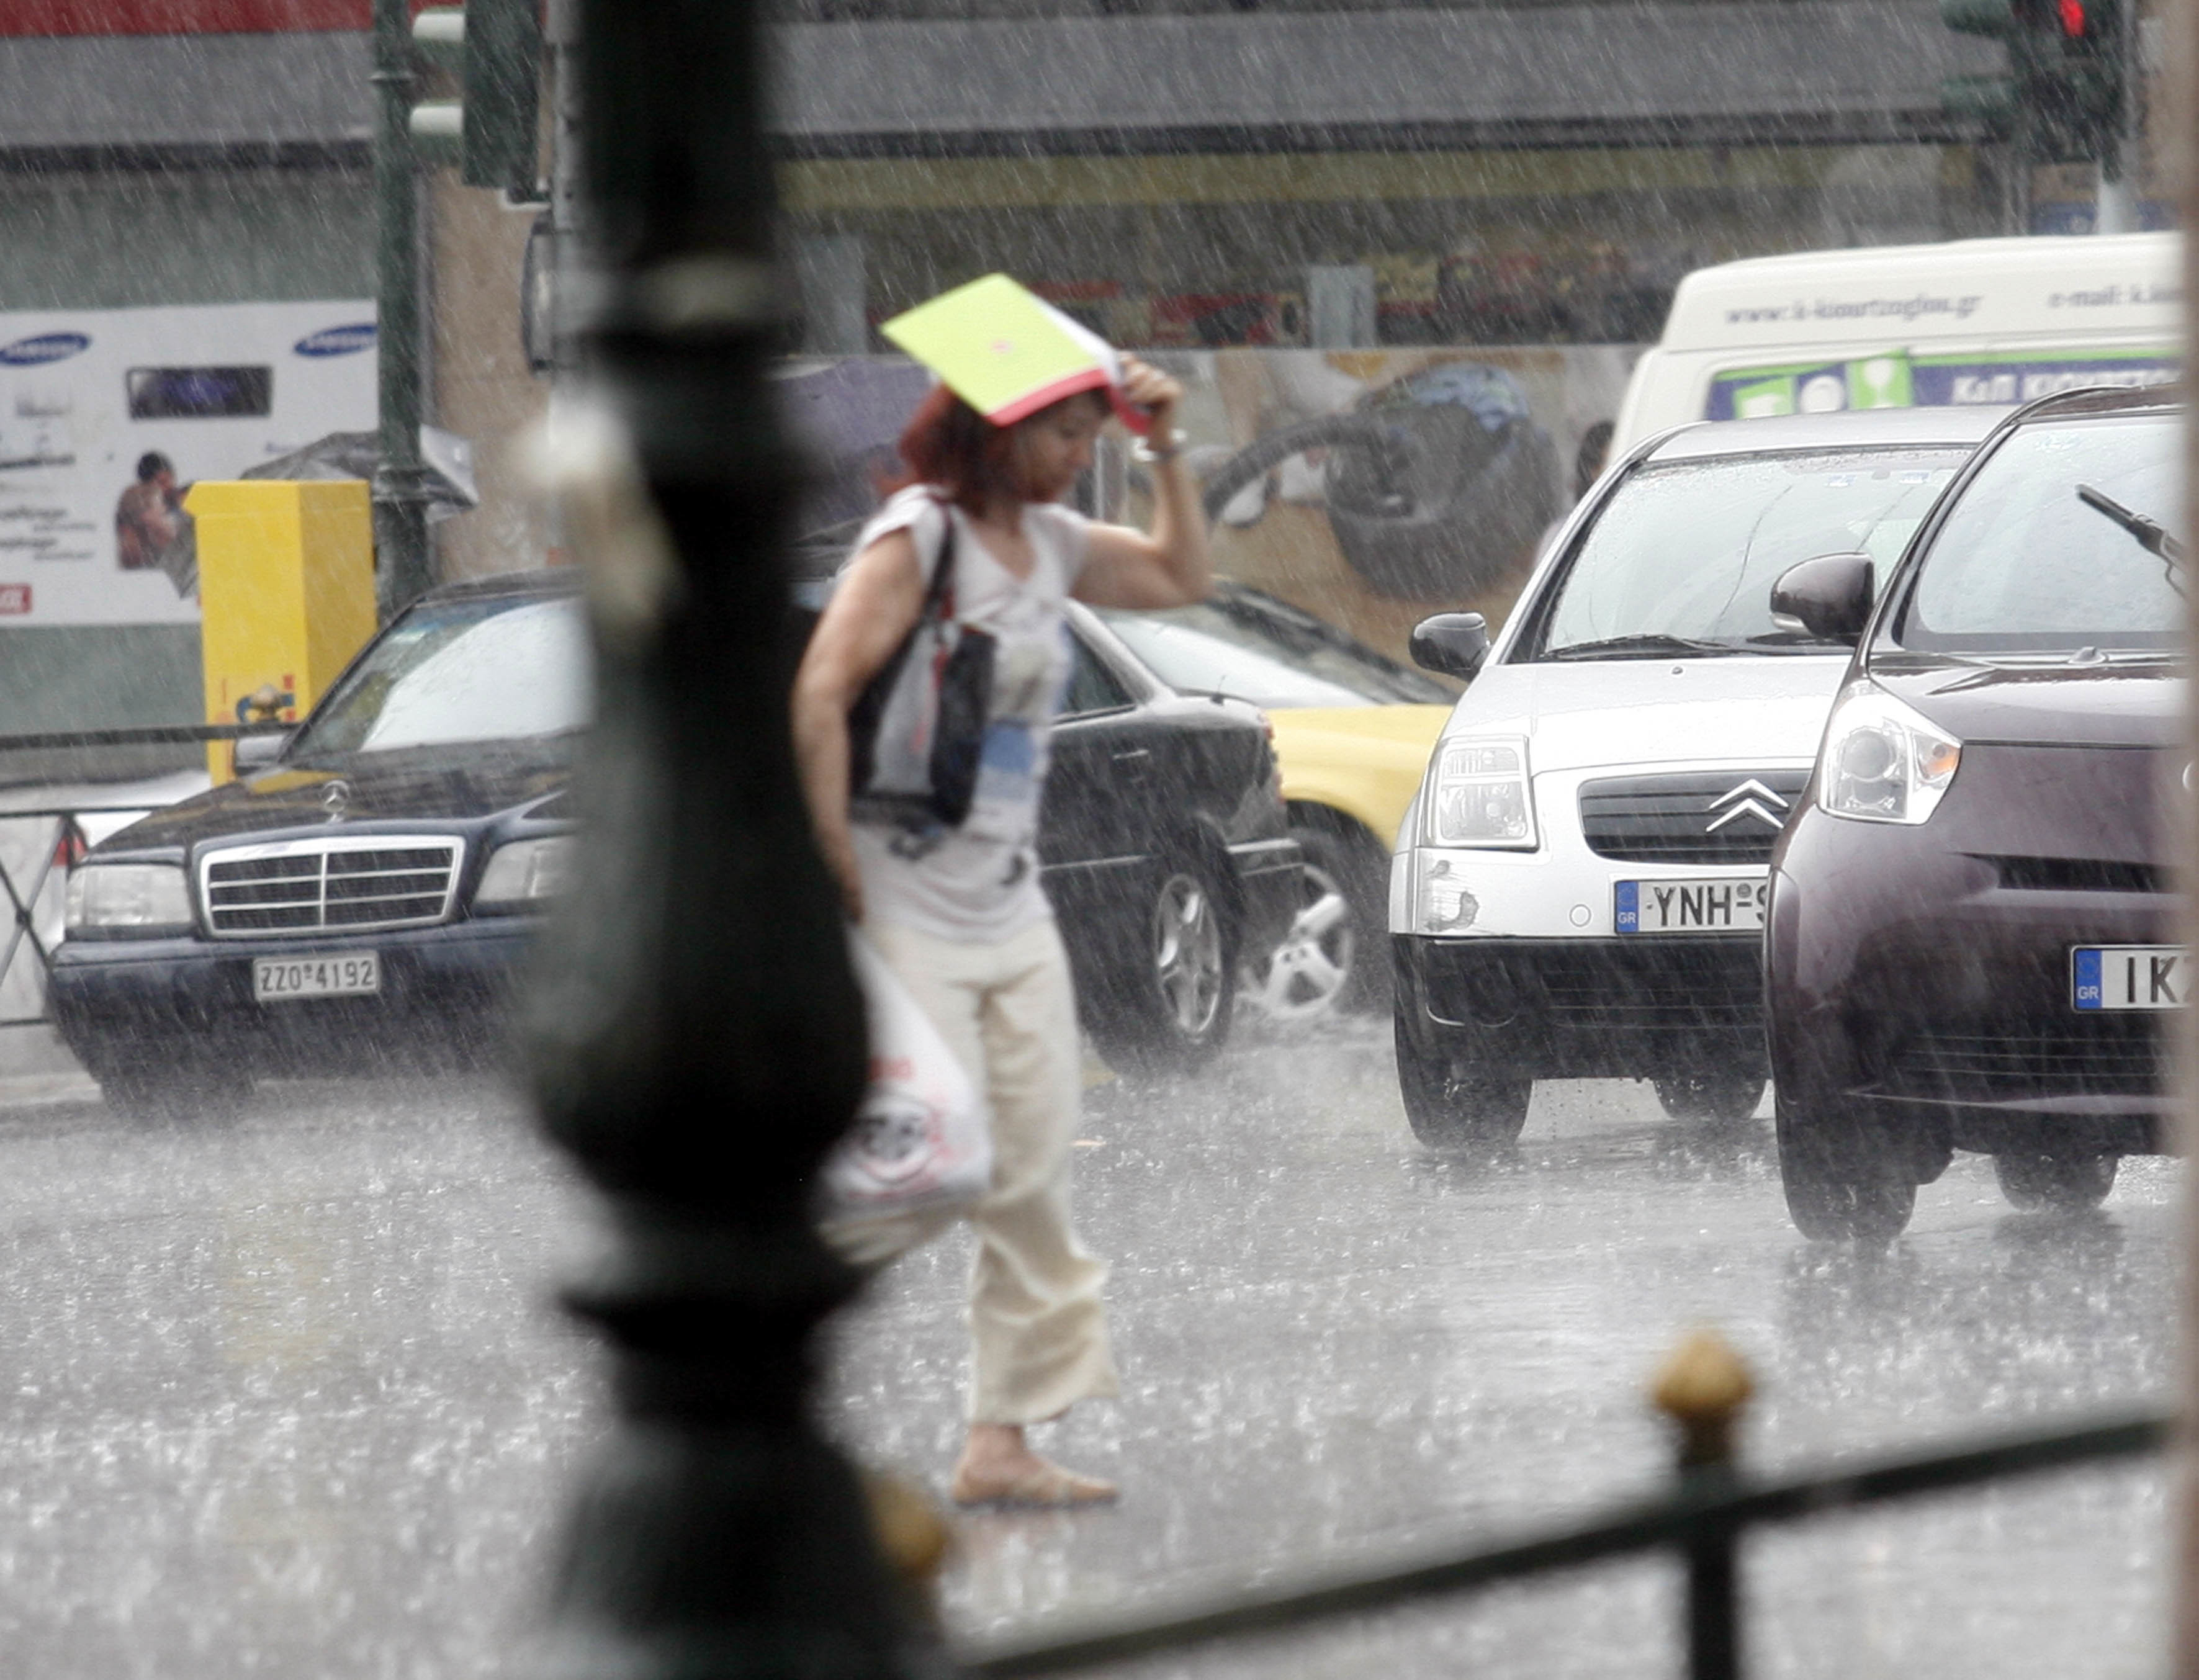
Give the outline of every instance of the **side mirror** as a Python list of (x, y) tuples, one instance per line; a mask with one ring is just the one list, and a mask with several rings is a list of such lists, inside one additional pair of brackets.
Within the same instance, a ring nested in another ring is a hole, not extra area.
[(1776, 621), (1787, 621), (1818, 638), (1853, 645), (1859, 640), (1875, 600), (1875, 561), (1861, 552), (1837, 552), (1817, 557), (1792, 566), (1775, 581), (1769, 605)]
[(292, 731), (240, 736), (231, 743), (233, 773), (241, 779), (271, 767), (277, 761), (292, 738)]
[(1474, 612), (1438, 614), (1421, 621), (1411, 632), (1409, 648), (1414, 662), (1424, 669), (1470, 681), (1484, 664), (1491, 646), (1484, 615)]

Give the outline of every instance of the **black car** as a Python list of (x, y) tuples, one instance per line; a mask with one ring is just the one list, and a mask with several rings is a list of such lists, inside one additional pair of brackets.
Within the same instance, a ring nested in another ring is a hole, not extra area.
[(1771, 604), (1814, 630), (1858, 640), (1808, 791), (1775, 852), (1766, 936), (1767, 1004), (1782, 1182), (1795, 1224), (1811, 1237), (1886, 1240), (1906, 1225), (1918, 1186), (1939, 1176), (1956, 1148), (1992, 1154), (2005, 1194), (2019, 1206), (2088, 1207), (2108, 1194), (2121, 1154), (2164, 1150), (2173, 1129), (2162, 1030), (2190, 990), (2173, 860), (2193, 773), (2184, 717), (2184, 580), (2179, 544), (2162, 526), (2181, 510), (2182, 412), (2156, 394), (2093, 393), (2045, 400), (2011, 417), (1949, 487), (1907, 550), (1874, 610), (1870, 563), (1856, 554), (1809, 560), (1781, 578)]
[(1100, 615), (1146, 667), (1182, 693), (1223, 692), (1261, 706), (1274, 721), (1292, 831), (1304, 858), (1303, 912), (1280, 948), (1247, 953), (1246, 983), (1264, 1012), (1280, 1020), (1303, 1020), (1335, 1009), (1374, 1011), (1389, 1007), (1390, 964), (1384, 960), (1390, 855), (1399, 820), (1414, 795), (1455, 691), (1392, 661), (1315, 615), (1251, 586), (1218, 579), (1208, 600), (1158, 611), (1105, 610)]
[[(592, 711), (585, 623), (575, 574), (559, 569), (452, 586), (423, 598), (370, 643), (301, 726), (238, 781), (156, 813), (102, 842), (71, 872), (67, 936), (52, 964), (50, 1006), (67, 1043), (118, 1105), (174, 1110), (238, 1094), (260, 1074), (363, 1071), (477, 1061), (502, 1043), (504, 996), (543, 908), (563, 887), (571, 840), (566, 787), (575, 749)], [(1078, 612), (1075, 668), (1041, 836), (1046, 882), (1058, 905), (1091, 1030), (1110, 1057), (1158, 1065), (1197, 1061), (1227, 1035), (1236, 948), (1278, 936), (1294, 910), (1298, 877), (1265, 730), (1255, 708), (1177, 697), (1142, 672), (1095, 619)]]
[(1090, 610), (1072, 603), (1068, 615), (1074, 663), (1063, 710), (1055, 726), (1039, 837), (1043, 882), (1064, 930), (1086, 1026), (1111, 1064), (1150, 1067), (1192, 1065), (1217, 1048), (1229, 1030), (1240, 955), (1271, 949), (1290, 928), (1300, 900), (1300, 848), (1290, 835), (1269, 726), (1258, 707), (1223, 696), (1183, 696), (1154, 676)]

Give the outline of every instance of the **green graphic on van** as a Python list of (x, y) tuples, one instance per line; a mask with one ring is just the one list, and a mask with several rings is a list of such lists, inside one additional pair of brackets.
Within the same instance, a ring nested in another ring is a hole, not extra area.
[[(1795, 412), (1795, 378), (1791, 375), (1781, 375), (1747, 383), (1721, 380), (1712, 389), (1710, 417), (1748, 418), (1775, 417)], [(1724, 398), (1721, 413), (1719, 397)]]
[(1706, 419), (1753, 418), (1874, 408), (2014, 404), (2066, 390), (2099, 386), (2132, 388), (2172, 383), (2178, 376), (2178, 359), (2166, 349), (2138, 349), (2083, 356), (1971, 353), (1914, 358), (1898, 349), (1858, 359), (1730, 370), (1714, 376), (1703, 412)]
[(1846, 364), (1849, 407), (1858, 409), (1899, 408), (1911, 406), (1915, 403), (1910, 362), (1906, 356), (1889, 354)]

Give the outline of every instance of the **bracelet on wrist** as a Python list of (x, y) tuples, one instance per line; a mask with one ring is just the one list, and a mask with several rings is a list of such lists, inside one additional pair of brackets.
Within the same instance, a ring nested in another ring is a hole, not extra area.
[(1140, 438), (1134, 442), (1131, 451), (1132, 460), (1142, 464), (1154, 464), (1173, 459), (1187, 440), (1186, 434), (1179, 429), (1171, 431), (1164, 442), (1157, 446), (1151, 438)]

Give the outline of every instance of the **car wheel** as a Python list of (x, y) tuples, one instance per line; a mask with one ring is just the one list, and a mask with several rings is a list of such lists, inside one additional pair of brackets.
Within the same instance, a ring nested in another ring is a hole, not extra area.
[(1281, 1021), (1304, 1021), (1340, 1010), (1357, 964), (1359, 947), (1356, 921), (1338, 881), (1309, 860), (1301, 865), (1301, 905), (1289, 928), (1263, 962), (1246, 963), (1245, 987), (1264, 1015)]
[(1327, 823), (1295, 822), (1289, 831), (1301, 847), (1304, 892), (1299, 910), (1289, 930), (1264, 962), (1247, 964), (1246, 985), (1261, 1010), (1277, 1019), (1302, 1020), (1333, 1012), (1372, 1012), (1389, 1006), (1389, 964), (1380, 960), (1386, 919), (1386, 862), (1370, 835), (1344, 832)]
[(137, 1121), (171, 1122), (225, 1117), (250, 1098), (255, 1086), (251, 1076), (241, 1070), (193, 1058), (132, 1057), (90, 1067), (107, 1107), (120, 1117)]
[(1775, 1091), (1776, 1131), (1782, 1181), (1790, 1216), (1801, 1234), (1811, 1240), (1882, 1245), (1901, 1234), (1913, 1213), (1916, 1186), (1899, 1159), (1889, 1159), (1866, 1129), (1848, 1127), (1838, 1135), (1825, 1118), (1799, 1113), (1799, 1104)]
[(1103, 1056), (1111, 1065), (1143, 1071), (1186, 1071), (1208, 1061), (1227, 1039), (1233, 1012), (1234, 935), (1210, 865), (1185, 856), (1165, 862), (1149, 908), (1138, 967), (1115, 998), (1116, 1006), (1091, 1024)]
[(1767, 1082), (1756, 1074), (1697, 1071), (1654, 1080), (1654, 1090), (1666, 1114), (1676, 1120), (1715, 1123), (1736, 1123), (1752, 1118), (1759, 1106)]
[(2120, 1157), (2111, 1152), (2025, 1152), (1997, 1154), (1993, 1158), (1996, 1174), (2005, 1199), (2015, 1207), (2028, 1210), (2079, 1211), (2096, 1207), (2105, 1199), (2115, 1182)]
[(1291, 833), (1299, 843), (1306, 865), (1333, 884), (1347, 910), (1352, 957), (1337, 1006), (1353, 1013), (1379, 1013), (1390, 1008), (1392, 970), (1386, 948), (1389, 856), (1372, 834), (1344, 818), (1333, 822), (1304, 821), (1292, 823)]
[(1414, 1044), (1401, 1021), (1394, 1028), (1400, 1090), (1409, 1123), (1416, 1139), (1430, 1148), (1448, 1152), (1496, 1148), (1515, 1142), (1524, 1128), (1532, 1095), (1532, 1079), (1508, 1069), (1469, 1068), (1446, 1059), (1429, 1058)]

